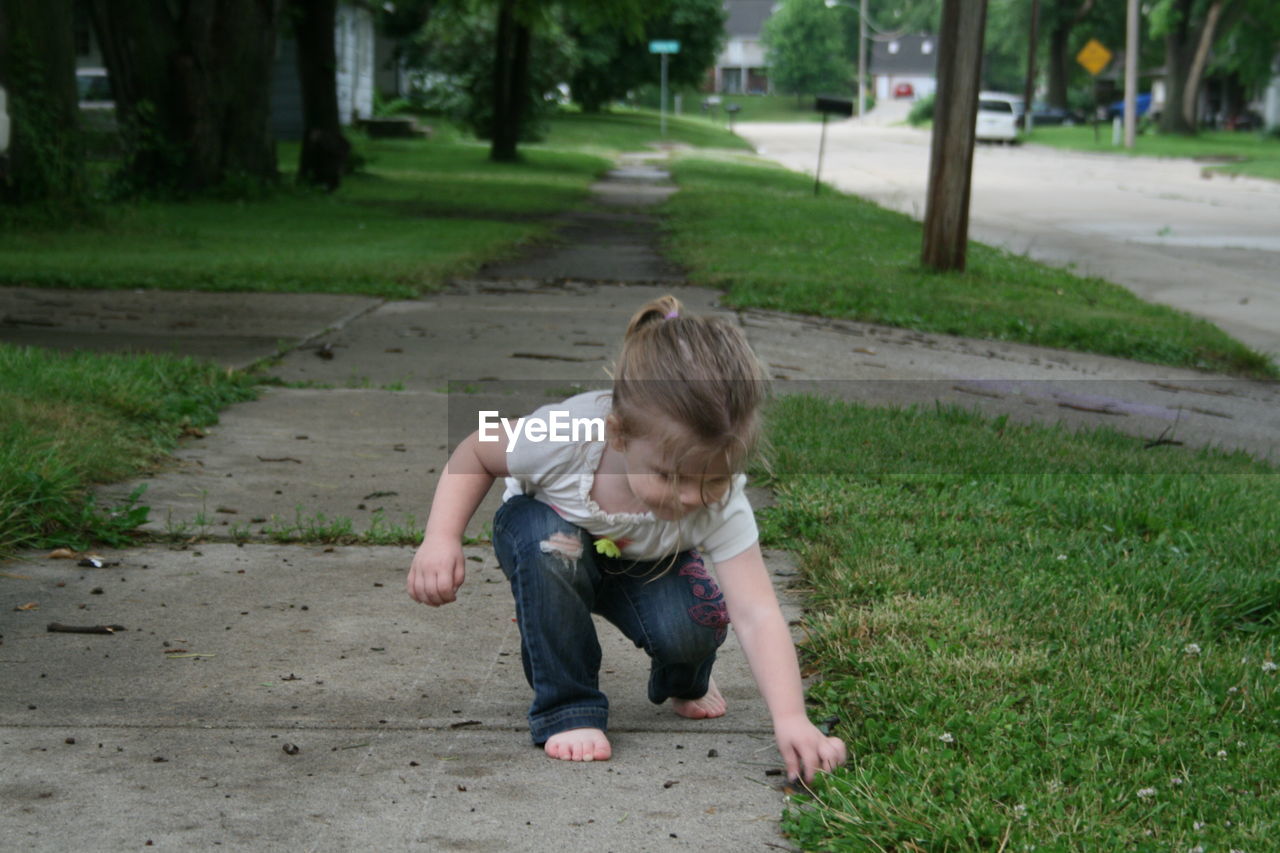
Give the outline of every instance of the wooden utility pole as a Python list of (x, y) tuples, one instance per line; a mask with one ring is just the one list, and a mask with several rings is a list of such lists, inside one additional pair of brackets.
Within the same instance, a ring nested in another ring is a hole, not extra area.
[(938, 85), (935, 106), (922, 257), (924, 267), (939, 271), (961, 271), (965, 268), (971, 177), (977, 104), (980, 85), (987, 0), (944, 0), (938, 43)]
[(1134, 147), (1136, 139), (1136, 98), (1138, 83), (1139, 43), (1139, 0), (1129, 0), (1126, 17), (1126, 51), (1124, 77), (1124, 103), (1123, 107), (1124, 127), (1124, 146), (1130, 149)]

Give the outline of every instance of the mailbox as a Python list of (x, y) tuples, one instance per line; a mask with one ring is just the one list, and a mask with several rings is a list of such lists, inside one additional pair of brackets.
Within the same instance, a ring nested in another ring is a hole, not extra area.
[(820, 96), (815, 97), (815, 110), (824, 114), (837, 114), (846, 117), (852, 117), (854, 113), (853, 99), (833, 96)]

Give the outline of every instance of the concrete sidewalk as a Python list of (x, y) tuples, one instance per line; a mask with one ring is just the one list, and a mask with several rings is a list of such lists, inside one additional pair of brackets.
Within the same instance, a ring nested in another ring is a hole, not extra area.
[[(717, 665), (717, 680), (731, 707), (726, 718), (687, 721), (643, 698), (648, 661), (610, 626), (600, 628), (615, 759), (583, 766), (552, 762), (530, 746), (523, 716), (528, 703), (509, 591), (487, 544), (468, 547), (470, 572), (457, 603), (434, 611), (412, 603), (402, 589), (413, 548), (265, 545), (264, 531), (323, 527), (343, 518), (356, 532), (421, 525), (450, 442), (446, 385), (452, 380), (539, 380), (559, 387), (602, 378), (629, 314), (652, 296), (674, 291), (694, 312), (719, 312), (741, 324), (783, 391), (818, 389), (867, 402), (977, 405), (1024, 420), (1112, 425), (1152, 439), (1171, 430), (1186, 443), (1230, 445), (1274, 459), (1280, 414), (1275, 386), (1075, 354), (754, 311), (726, 312), (711, 291), (681, 287), (680, 271), (661, 259), (650, 205), (670, 191), (654, 163), (636, 157), (597, 187), (597, 203), (573, 216), (566, 242), (417, 302), (386, 302), (348, 298), (0, 291), (0, 332), (32, 342), (203, 353), (238, 367), (289, 349), (269, 371), (289, 383), (230, 409), (208, 436), (185, 444), (169, 469), (103, 491), (114, 499), (145, 483), (153, 530), (186, 538), (186, 544), (104, 553), (103, 568), (33, 554), (2, 566), (0, 739), (6, 756), (0, 803), (7, 845), (36, 850), (136, 848), (512, 850), (791, 849), (777, 828), (784, 801), (768, 717), (732, 636)], [(770, 552), (768, 560), (789, 618), (801, 617), (788, 555)], [(48, 633), (49, 622), (126, 627), (114, 636)], [(498, 497), (495, 489), (468, 532), (483, 539)]]
[[(36, 554), (5, 564), (0, 622), (0, 737), (6, 756), (0, 807), (7, 845), (30, 850), (207, 849), (652, 850), (707, 848), (790, 849), (777, 828), (783, 798), (769, 719), (732, 635), (716, 671), (731, 712), (721, 719), (694, 722), (646, 701), (647, 658), (609, 625), (600, 624), (605, 657), (602, 687), (612, 699), (613, 761), (582, 765), (552, 762), (530, 744), (524, 716), (529, 701), (508, 587), (488, 545), (469, 547), (470, 572), (457, 603), (434, 611), (411, 602), (402, 589), (412, 547), (277, 546), (260, 541), (270, 519), (300, 518), (308, 526), (343, 516), (365, 531), (374, 517), (420, 526), (446, 453), (446, 381), (459, 378), (598, 379), (626, 320), (640, 303), (679, 284), (681, 275), (656, 252), (654, 221), (644, 209), (670, 191), (644, 162), (635, 160), (597, 188), (598, 203), (573, 217), (567, 242), (422, 302), (385, 303), (347, 298), (220, 296), (225, 315), (251, 315), (253, 330), (221, 319), (204, 295), (0, 291), (7, 335), (25, 342), (186, 352), (240, 367), (294, 346), (271, 372), (294, 384), (228, 410), (217, 429), (183, 447), (174, 466), (145, 481), (155, 529), (188, 537), (188, 544), (104, 552), (102, 569)], [(769, 554), (789, 619), (801, 618), (786, 586), (795, 576), (785, 554)], [(114, 635), (48, 633), (48, 623), (124, 626)], [(693, 310), (714, 310), (714, 293), (677, 288)], [(497, 501), (497, 488), (471, 528), (483, 536)], [(607, 272), (644, 285), (590, 284)], [(126, 483), (103, 491), (113, 499), (137, 485)]]

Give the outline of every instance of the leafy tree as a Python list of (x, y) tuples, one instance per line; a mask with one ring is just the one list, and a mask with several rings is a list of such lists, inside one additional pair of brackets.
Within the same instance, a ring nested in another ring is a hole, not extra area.
[(62, 208), (81, 206), (85, 190), (78, 146), (78, 119), (71, 0), (0, 0), (0, 83), (6, 88), (11, 124), (8, 175), (0, 174), (0, 198), (10, 202), (50, 204)]
[(418, 36), (429, 21), (435, 5), (435, 0), (398, 0), (393, 3), (385, 3), (376, 12), (378, 25), (383, 35), (394, 42), (393, 54), (396, 61), (402, 61), (410, 67), (422, 66), (424, 58), (422, 41)]
[(825, 5), (824, 0), (785, 0), (782, 6), (766, 22), (763, 36), (771, 81), (778, 90), (788, 94), (803, 95), (829, 91), (846, 92), (850, 90), (853, 73), (843, 35), (832, 10)]
[(86, 0), (112, 82), (117, 112), (129, 153), (124, 175), (130, 185), (140, 189), (201, 190), (235, 179), (274, 183), (278, 175), (274, 141), (270, 129), (270, 74), (274, 54), (278, 0), (132, 0), (126, 4), (109, 0)]
[(1028, 46), (1030, 15), (1030, 4), (1024, 0), (988, 0), (984, 43), (984, 66), (982, 79), (984, 88), (1019, 93), (1024, 90)]
[(672, 86), (695, 86), (702, 82), (707, 68), (713, 65), (724, 41), (726, 14), (719, 0), (660, 0), (653, 5), (642, 32), (636, 33), (600, 25), (596, 22), (571, 21), (570, 30), (578, 45), (578, 66), (570, 82), (573, 99), (587, 112), (595, 112), (640, 85), (659, 83), (660, 66), (658, 58), (648, 52), (647, 45), (650, 40), (679, 40), (680, 52), (669, 57), (668, 78)]
[[(423, 55), (433, 87), (426, 95), (429, 106), (443, 111), (467, 125), (478, 138), (493, 140), (496, 101), (494, 95), (495, 75), (494, 50), (496, 18), (487, 10), (452, 5), (438, 8), (420, 34), (412, 49)], [(521, 106), (517, 143), (538, 140), (544, 131), (547, 118), (556, 108), (557, 86), (571, 76), (575, 59), (574, 45), (555, 18), (541, 24), (538, 38), (530, 42), (531, 58)]]

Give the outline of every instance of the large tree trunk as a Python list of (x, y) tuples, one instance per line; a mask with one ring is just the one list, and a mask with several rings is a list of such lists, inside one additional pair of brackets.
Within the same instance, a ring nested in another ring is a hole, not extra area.
[(1198, 128), (1198, 106), (1200, 87), (1208, 57), (1209, 50), (1216, 35), (1224, 4), (1223, 0), (1215, 0), (1207, 11), (1205, 17), (1186, 77), (1181, 107), (1184, 120), (1193, 128)]
[(515, 0), (503, 0), (499, 3), (495, 41), (494, 74), (494, 97), (490, 157), (493, 161), (510, 162), (518, 160), (518, 144), (525, 103), (528, 97), (529, 63), (532, 34), (529, 26), (517, 19)]
[(1163, 132), (1185, 134), (1193, 134), (1196, 129), (1195, 124), (1187, 121), (1182, 107), (1187, 86), (1187, 71), (1190, 65), (1190, 55), (1194, 45), (1192, 24), (1190, 20), (1192, 0), (1179, 0), (1179, 19), (1176, 25), (1165, 37), (1167, 80), (1166, 99), (1160, 125)]
[(130, 149), (129, 176), (138, 187), (196, 190), (214, 186), (233, 176), (273, 181), (278, 177), (274, 142), (270, 130), (270, 75), (275, 43), (277, 0), (133, 0), (127, 3), (87, 0), (112, 83), (120, 122)]
[(302, 93), (304, 128), (298, 175), (299, 181), (337, 189), (346, 171), (351, 147), (341, 129), (336, 82), (337, 60), (335, 45), (336, 0), (289, 0), (297, 49), (298, 70)]
[(1049, 35), (1047, 70), (1048, 75), (1046, 100), (1050, 106), (1065, 108), (1068, 106), (1068, 82), (1070, 73), (1068, 52), (1069, 38), (1072, 30), (1067, 24), (1058, 23), (1050, 28)]
[(1198, 128), (1199, 93), (1209, 50), (1219, 31), (1219, 25), (1227, 11), (1238, 13), (1239, 7), (1230, 0), (1213, 0), (1202, 18), (1193, 19), (1195, 0), (1178, 0), (1178, 24), (1165, 35), (1168, 78), (1167, 98), (1161, 120), (1161, 130), (1168, 133), (1194, 134)]
[[(1088, 17), (1097, 0), (1056, 0), (1052, 11), (1054, 23), (1049, 27), (1049, 46), (1047, 102), (1053, 106), (1064, 108), (1069, 106), (1068, 92), (1073, 58), (1069, 53), (1071, 32)], [(1070, 15), (1063, 9), (1063, 5), (1076, 7)]]
[(79, 202), (84, 196), (83, 174), (78, 146), (78, 114), (75, 71), (73, 12), (71, 0), (0, 0), (0, 84), (6, 89), (11, 127), (7, 164), (0, 165), (0, 198), (9, 202)]

